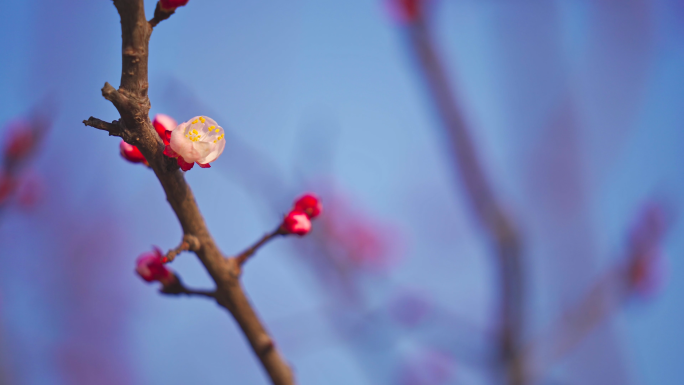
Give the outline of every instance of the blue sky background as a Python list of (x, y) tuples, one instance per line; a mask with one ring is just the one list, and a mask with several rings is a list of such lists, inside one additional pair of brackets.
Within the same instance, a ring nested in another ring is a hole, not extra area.
[[(234, 134), (234, 146), (252, 150), (282, 182), (273, 184), (275, 208), (241, 180), (255, 159), (227, 153), (208, 170), (193, 170), (186, 175), (219, 246), (228, 254), (240, 251), (276, 223), (295, 195), (332, 180), (356, 207), (397, 232), (399, 262), (385, 273), (365, 275), (361, 284), (371, 304), (381, 304), (406, 287), (484, 330), (496, 326), (496, 270), (489, 249), (467, 205), (460, 181), (454, 178), (441, 130), (404, 39), (405, 31), (388, 17), (383, 1), (193, 1), (155, 29), (150, 46), (150, 113), (166, 113), (181, 121), (200, 114), (210, 115)], [(31, 169), (45, 181), (43, 202), (31, 210), (10, 209), (0, 219), (0, 349), (4, 370), (15, 384), (263, 384), (266, 380), (233, 321), (216, 306), (200, 299), (162, 297), (133, 274), (134, 259), (155, 244), (167, 249), (177, 245), (181, 231), (151, 171), (120, 160), (117, 139), (79, 123), (90, 116), (113, 121), (117, 112), (99, 93), (105, 80), (117, 87), (120, 75), (120, 24), (111, 1), (29, 1), (0, 3), (5, 20), (0, 26), (0, 124), (39, 108), (46, 95), (56, 102), (56, 122)], [(434, 32), (491, 180), (525, 235), (525, 265), (529, 300), (527, 336), (530, 340), (584, 292), (601, 271), (622, 256), (630, 223), (645, 201), (655, 197), (679, 212), (684, 202), (684, 21), (684, 6), (677, 0), (569, 1), (440, 0), (433, 9)], [(298, 255), (298, 239), (286, 239), (267, 246), (248, 266), (243, 281), (250, 298), (294, 367), (301, 384), (357, 384), (400, 383), (397, 361), (421, 348), (415, 339), (399, 335), (386, 352), (373, 351), (374, 333), (356, 344), (337, 334), (334, 323), (318, 309), (338, 305), (338, 300)], [(653, 299), (632, 303), (597, 329), (550, 372), (559, 384), (683, 384), (681, 368), (684, 343), (682, 225), (675, 223), (663, 247), (669, 258), (669, 281)], [(199, 262), (185, 254), (173, 266), (189, 284), (199, 287), (211, 285)], [(456, 360), (448, 384), (482, 384), (489, 378), (486, 371)], [(156, 5), (147, 0), (149, 16)]]

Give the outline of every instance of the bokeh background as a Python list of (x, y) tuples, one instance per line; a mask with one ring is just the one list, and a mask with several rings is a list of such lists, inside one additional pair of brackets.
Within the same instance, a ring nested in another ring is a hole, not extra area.
[[(209, 169), (194, 169), (186, 174), (213, 235), (226, 254), (237, 253), (275, 225), (297, 195), (310, 190), (322, 196), (326, 211), (309, 237), (274, 241), (249, 262), (244, 277), (245, 289), (303, 384), (496, 384), (489, 358), (498, 323), (498, 288), (495, 261), (455, 174), (442, 129), (406, 42), (406, 27), (389, 15), (385, 1), (193, 1), (155, 29), (150, 46), (150, 113), (166, 113), (181, 122), (199, 114), (211, 116), (230, 132), (227, 152)], [(135, 258), (155, 245), (168, 249), (177, 246), (182, 232), (151, 170), (125, 162), (118, 154), (119, 140), (80, 123), (91, 115), (106, 120), (118, 119), (116, 110), (98, 91), (106, 81), (118, 86), (121, 62), (119, 16), (110, 1), (73, 1), (26, 0), (0, 3), (0, 52), (0, 136), (7, 137), (12, 122), (38, 113), (52, 117), (53, 125), (32, 161), (23, 170), (23, 186), (0, 211), (0, 384), (266, 384), (266, 379), (236, 325), (224, 311), (205, 299), (164, 297), (133, 273)], [(431, 7), (430, 25), (490, 181), (523, 233), (526, 304), (525, 340), (534, 341), (601, 276), (601, 271), (624, 258), (630, 226), (647, 201), (664, 202), (673, 219), (684, 203), (684, 5), (680, 0), (565, 1), (440, 0)], [(538, 381), (544, 384), (683, 384), (684, 302), (682, 225), (674, 219), (661, 248), (667, 257), (666, 278), (655, 291), (626, 302), (598, 324)], [(210, 288), (211, 282), (194, 255), (183, 254), (172, 266), (190, 286)], [(150, 16), (155, 2), (145, 1)]]

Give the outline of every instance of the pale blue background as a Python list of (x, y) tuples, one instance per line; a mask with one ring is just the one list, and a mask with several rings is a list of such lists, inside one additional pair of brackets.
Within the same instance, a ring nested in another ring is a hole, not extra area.
[[(27, 113), (49, 95), (57, 104), (55, 125), (33, 166), (46, 182), (44, 203), (31, 211), (8, 210), (0, 220), (0, 312), (2, 361), (14, 384), (264, 384), (265, 379), (232, 319), (206, 300), (162, 298), (132, 273), (135, 257), (155, 244), (167, 249), (177, 244), (181, 232), (151, 171), (122, 162), (118, 154), (118, 140), (79, 123), (90, 116), (116, 120), (116, 111), (98, 92), (106, 80), (117, 87), (120, 75), (120, 29), (118, 15), (110, 1), (29, 1), (1, 2), (0, 123)], [(293, 197), (317, 177), (333, 178), (370, 215), (393, 225), (402, 233), (403, 258), (371, 295), (381, 301), (395, 282), (426, 293), (436, 302), (483, 328), (493, 328), (496, 286), (491, 257), (464, 199), (460, 182), (454, 179), (439, 125), (405, 45), (403, 30), (388, 17), (383, 1), (193, 1), (155, 29), (150, 48), (150, 94), (153, 113), (165, 112), (180, 120), (201, 114), (211, 115), (245, 144), (269, 158), (274, 173), (290, 184), (281, 193)], [(684, 194), (684, 5), (678, 0), (584, 1), (441, 0), (435, 7), (435, 32), (491, 179), (526, 235), (530, 304), (530, 338), (582, 293), (601, 269), (620, 257), (629, 223), (644, 201), (655, 195), (681, 210)], [(316, 308), (335, 304), (316, 278), (293, 254), (293, 239), (271, 244), (248, 265), (244, 279), (246, 290), (304, 385), (399, 383), (392, 365), (365, 369), (358, 350), (340, 340)], [(684, 337), (682, 226), (677, 222), (665, 242), (670, 267), (668, 284), (654, 299), (629, 306), (594, 332), (552, 372), (560, 384), (681, 384)], [(239, 157), (226, 155), (209, 170), (192, 170), (187, 176), (215, 238), (226, 253), (237, 252), (272, 227), (288, 202), (277, 212), (243, 186), (236, 171), (251, 166)], [(173, 265), (195, 287), (210, 284), (199, 263), (187, 254)], [(479, 384), (488, 376), (460, 361), (450, 383)], [(300, 349), (297, 337), (310, 331), (318, 345)], [(320, 141), (323, 150), (313, 151), (307, 141)], [(410, 349), (411, 342), (400, 341), (395, 349)], [(150, 16), (155, 3), (145, 2)]]

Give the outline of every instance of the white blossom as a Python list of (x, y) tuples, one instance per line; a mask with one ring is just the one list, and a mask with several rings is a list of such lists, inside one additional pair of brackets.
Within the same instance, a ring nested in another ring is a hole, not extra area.
[(219, 126), (213, 119), (203, 116), (197, 116), (177, 126), (173, 131), (171, 135), (170, 144), (171, 149), (189, 163), (207, 164), (216, 160), (223, 151), (225, 147), (225, 133), (223, 128)]

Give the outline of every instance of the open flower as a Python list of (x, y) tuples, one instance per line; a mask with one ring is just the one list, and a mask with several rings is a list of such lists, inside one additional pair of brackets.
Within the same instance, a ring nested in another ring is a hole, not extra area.
[(170, 143), (165, 149), (164, 154), (168, 156), (177, 158), (179, 166), (185, 171), (189, 170), (196, 163), (201, 167), (206, 168), (210, 167), (209, 163), (215, 161), (223, 151), (225, 147), (225, 133), (222, 127), (218, 126), (214, 120), (208, 117), (201, 116), (197, 116), (188, 121), (181, 124), (176, 127), (171, 134)]

